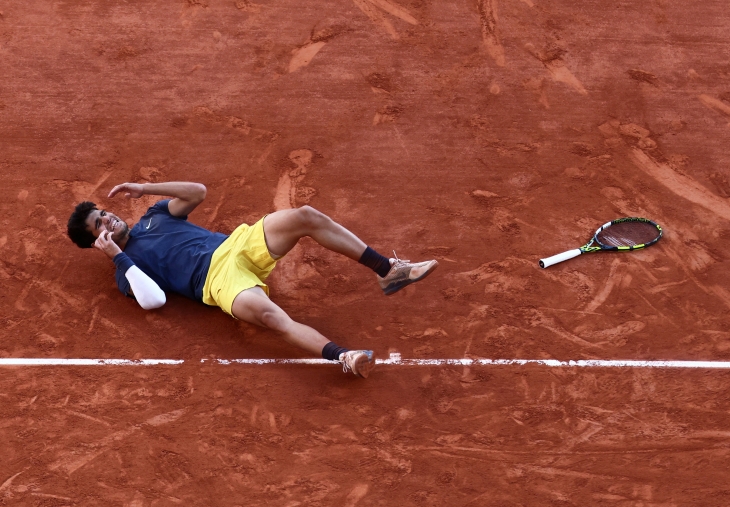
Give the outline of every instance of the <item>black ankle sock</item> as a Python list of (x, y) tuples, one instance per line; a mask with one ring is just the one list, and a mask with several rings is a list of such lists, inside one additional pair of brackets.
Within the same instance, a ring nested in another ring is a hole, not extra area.
[(338, 361), (341, 353), (347, 352), (349, 349), (342, 347), (340, 347), (333, 342), (329, 341), (323, 348), (322, 352), (322, 356), (324, 359)]
[(386, 276), (391, 267), (389, 259), (383, 256), (368, 246), (359, 260), (360, 263), (370, 268), (382, 278)]

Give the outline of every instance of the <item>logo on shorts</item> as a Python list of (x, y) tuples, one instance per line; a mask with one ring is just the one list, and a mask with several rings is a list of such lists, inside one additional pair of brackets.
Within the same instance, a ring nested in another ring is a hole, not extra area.
[(147, 226), (146, 225), (146, 229), (149, 229), (151, 225), (152, 221), (152, 220), (151, 218)]

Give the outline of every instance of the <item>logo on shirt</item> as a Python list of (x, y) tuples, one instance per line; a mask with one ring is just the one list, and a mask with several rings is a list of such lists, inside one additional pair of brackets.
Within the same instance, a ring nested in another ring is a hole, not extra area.
[(146, 225), (146, 229), (149, 229), (151, 225), (152, 221), (152, 220), (151, 218), (147, 226)]

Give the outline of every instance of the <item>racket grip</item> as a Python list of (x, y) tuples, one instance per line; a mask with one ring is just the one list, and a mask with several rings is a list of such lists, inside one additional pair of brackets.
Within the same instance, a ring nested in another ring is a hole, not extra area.
[(573, 258), (578, 256), (582, 253), (580, 249), (573, 249), (544, 259), (540, 259), (539, 264), (541, 268), (546, 268), (550, 266)]

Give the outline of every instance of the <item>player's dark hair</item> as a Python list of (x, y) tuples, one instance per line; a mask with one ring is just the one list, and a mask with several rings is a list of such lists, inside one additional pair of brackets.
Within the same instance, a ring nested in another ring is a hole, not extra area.
[(87, 230), (86, 220), (91, 212), (97, 209), (95, 202), (85, 201), (76, 206), (74, 211), (71, 215), (68, 222), (67, 229), (69, 238), (80, 248), (91, 248), (96, 239), (92, 233)]

